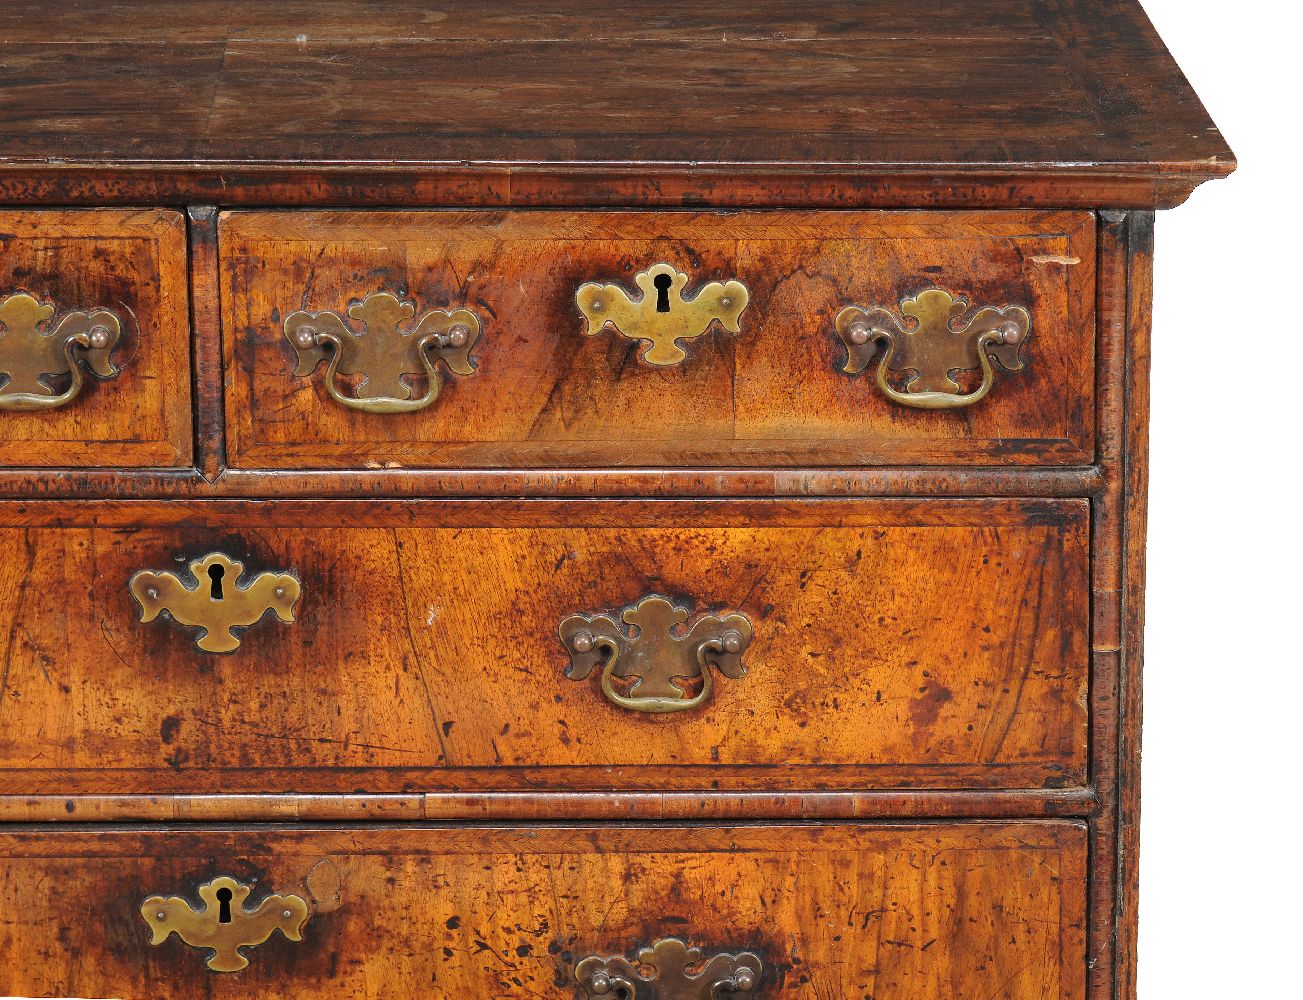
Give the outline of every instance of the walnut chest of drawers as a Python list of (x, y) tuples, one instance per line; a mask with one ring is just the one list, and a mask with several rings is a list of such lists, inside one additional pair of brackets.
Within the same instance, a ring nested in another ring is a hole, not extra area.
[(1130, 1000), (1134, 969), (1150, 281), (1154, 216), (1235, 160), (1133, 0), (707, 5), (573, 3), (24, 2), (0, 16), (0, 901), (0, 995), (89, 997)]

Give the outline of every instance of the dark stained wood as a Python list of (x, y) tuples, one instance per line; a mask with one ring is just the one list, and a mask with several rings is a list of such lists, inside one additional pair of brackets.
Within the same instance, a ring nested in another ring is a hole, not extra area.
[[(213, 506), (5, 506), (0, 516), (0, 634), (5, 644), (0, 790), (9, 795), (168, 793), (576, 789), (752, 790), (1033, 788), (1077, 786), (1085, 779), (1089, 525), (1084, 501), (900, 501), (680, 504), (248, 504), (223, 517)], [(692, 711), (654, 718), (610, 705), (595, 681), (568, 681), (556, 626), (569, 614), (616, 612), (650, 594), (664, 594), (703, 610), (746, 613), (756, 627), (742, 679), (718, 678), (712, 700)], [(304, 587), (295, 624), (266, 621), (244, 634), (241, 649), (221, 658), (196, 650), (193, 633), (162, 619), (144, 625), (126, 584), (136, 571), (176, 568), (213, 550), (241, 560), (249, 571), (293, 571)]]
[(1180, 178), (1061, 170), (1042, 178), (1001, 169), (930, 171), (912, 167), (865, 170), (811, 165), (805, 173), (795, 169), (668, 165), (518, 168), (499, 166), (278, 166), (104, 166), (60, 164), (56, 172), (39, 164), (0, 162), (0, 200), (33, 205), (124, 205), (196, 202), (240, 206), (519, 208), (646, 208), (943, 209), (1093, 209), (1102, 204), (1134, 208), (1174, 208), (1190, 196), (1193, 181)]
[[(1087, 464), (1094, 446), (1094, 219), (1086, 213), (738, 213), (375, 213), (235, 212), (220, 218), (230, 462), (241, 467), (346, 468), (681, 465)], [(381, 290), (416, 300), (417, 310), (470, 308), (483, 318), (476, 375), (446, 378), (439, 400), (418, 413), (377, 415), (347, 409), (328, 398), (321, 379), (294, 378), (295, 355), (283, 336), (282, 320), (294, 310), (344, 310), (351, 301)], [(1033, 330), (1024, 371), (1003, 374), (987, 399), (972, 408), (932, 412), (904, 407), (884, 397), (869, 372), (853, 378), (842, 371), (847, 352), (832, 327), (838, 310), (852, 304), (898, 309), (901, 299), (934, 285), (968, 297), (972, 308), (1018, 304), (1030, 309)], [(712, 280), (741, 279), (751, 293), (737, 336), (716, 329), (690, 343), (686, 362), (659, 370), (637, 360), (637, 344), (608, 330), (589, 338), (574, 293), (585, 281), (632, 283), (633, 275), (663, 260), (690, 274), (690, 291)]]
[[(626, 954), (663, 936), (678, 936), (709, 950), (754, 950), (765, 959), (764, 996), (916, 1000), (920, 997), (1004, 997), (1084, 1000), (1086, 831), (1078, 822), (1046, 821), (982, 824), (686, 827), (386, 827), (294, 829), (31, 831), (0, 834), (0, 884), (6, 899), (23, 899), (0, 924), (0, 952), (23, 957), (0, 968), (0, 991), (36, 996), (150, 996), (163, 984), (172, 998), (365, 998), (405, 983), (447, 997), (568, 997), (574, 993), (573, 964), (589, 954)], [(139, 905), (150, 894), (194, 896), (194, 886), (221, 873), (256, 882), (255, 898), (271, 892), (298, 894), (311, 912), (299, 944), (277, 936), (246, 953), (251, 963), (243, 972), (215, 976), (202, 969), (203, 953), (172, 939), (152, 947)]]
[[(747, 6), (710, 8), (673, 0), (637, 13), (616, 5), (587, 4), (579, 0), (516, 0), (512, 3), (476, 0), (439, 6), (424, 0), (390, 0), (382, 5), (363, 5), (347, 0), (285, 0), (272, 6), (255, 0), (102, 0), (52, 10), (44, 0), (9, 0), (4, 24), (6, 40), (17, 43), (89, 42), (148, 43), (168, 46), (236, 42), (267, 44), (337, 44), (560, 43), (592, 44), (624, 40), (659, 44), (698, 40), (723, 44), (730, 40), (779, 43), (879, 41), (910, 32), (943, 43), (968, 40), (988, 43), (1038, 41), (1036, 29), (1053, 18), (1028, 5), (989, 0), (939, 0), (929, 12), (938, 20), (928, 28), (918, 23), (920, 16), (895, 3), (879, 4), (876, 10), (857, 0), (831, 0), (814, 7), (783, 0), (760, 0)], [(1153, 44), (1149, 38), (1131, 44)]]
[(1118, 900), (1115, 934), (1116, 985), (1120, 1000), (1135, 1000), (1136, 990), (1139, 899), (1140, 795), (1146, 565), (1145, 542), (1147, 528), (1149, 451), (1148, 446), (1153, 283), (1154, 213), (1130, 213), (1127, 222), (1128, 289), (1127, 293), (1128, 357), (1126, 380), (1125, 462), (1122, 479), (1127, 513), (1122, 534), (1123, 603), (1120, 695), (1123, 713), (1119, 726), (1118, 759)]
[[(339, 0), (308, 4), (122, 2), (94, 8), (29, 1), (4, 5), (0, 28), (8, 46), (0, 74), (0, 197), (40, 198), (42, 189), (62, 189), (84, 164), (148, 166), (100, 187), (105, 197), (168, 191), (190, 202), (265, 200), (278, 179), (303, 178), (292, 199), (407, 204), (401, 193), (414, 185), (436, 198), (429, 177), (445, 173), (510, 204), (574, 204), (567, 181), (582, 175), (599, 203), (644, 201), (638, 194), (668, 180), (682, 205), (730, 195), (708, 177), (721, 171), (745, 185), (833, 168), (853, 186), (856, 175), (886, 180), (858, 196), (918, 204), (910, 176), (980, 204), (1056, 206), (1087, 203), (1142, 208), (1178, 202), (1200, 181), (1231, 172), (1235, 159), (1135, 0), (941, 0), (925, 8), (910, 2), (799, 4), (778, 0), (715, 10), (676, 0), (649, 9), (585, 4), (478, 2), (431, 10), (426, 4), (365, 5)], [(810, 204), (790, 182), (786, 193), (748, 197), (750, 204)], [(241, 171), (269, 166), (275, 170), (253, 183)], [(394, 172), (387, 184), (373, 185), (377, 167)]]
[(190, 262), (192, 347), (194, 358), (194, 429), (196, 448), (195, 469), (206, 484), (215, 481), (226, 466), (223, 396), (223, 377), (217, 255), (217, 209), (213, 206), (192, 206), (188, 213), (188, 237)]
[(1123, 525), (1127, 515), (1122, 481), (1126, 459), (1127, 377), (1129, 340), (1127, 235), (1124, 212), (1101, 212), (1098, 306), (1100, 333), (1100, 458), (1104, 482), (1102, 491), (1092, 502), (1092, 642), (1096, 650), (1092, 665), (1092, 783), (1100, 792), (1101, 806), (1091, 830), (1094, 877), (1090, 883), (1092, 919), (1088, 939), (1090, 996), (1115, 1000), (1117, 923), (1119, 896), (1116, 874), (1120, 836), (1117, 823), (1117, 798), (1120, 726), (1125, 707), (1121, 683), (1120, 626), (1123, 598), (1122, 573)]
[(0, 411), (0, 467), (138, 467), (191, 465), (192, 435), (190, 415), (189, 328), (184, 219), (178, 212), (158, 210), (123, 211), (0, 211), (0, 300), (22, 291), (56, 307), (55, 321), (66, 312), (104, 307), (115, 311), (123, 322), (123, 336), (113, 356), (122, 373), (105, 383), (89, 378), (77, 398), (61, 408), (32, 412)]

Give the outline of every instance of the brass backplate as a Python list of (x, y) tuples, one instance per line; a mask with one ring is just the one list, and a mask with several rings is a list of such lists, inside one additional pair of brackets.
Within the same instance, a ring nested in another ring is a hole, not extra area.
[[(33, 411), (57, 408), (75, 400), (83, 387), (87, 370), (98, 379), (109, 380), (120, 374), (111, 357), (121, 337), (122, 326), (117, 314), (105, 309), (72, 312), (65, 315), (51, 328), (47, 328), (56, 313), (55, 305), (40, 302), (27, 293), (16, 293), (0, 302), (0, 410)], [(68, 385), (60, 392), (48, 384), (50, 379), (68, 378)]]
[(690, 277), (668, 263), (658, 263), (633, 278), (642, 295), (634, 298), (620, 285), (585, 283), (576, 292), (577, 303), (587, 322), (586, 335), (595, 335), (608, 324), (628, 339), (641, 342), (640, 358), (652, 366), (670, 366), (681, 362), (688, 356), (678, 343), (701, 337), (715, 321), (730, 334), (740, 332), (740, 317), (749, 302), (749, 291), (740, 281), (712, 282), (705, 285), (690, 299), (683, 296)]
[(227, 876), (220, 876), (197, 888), (203, 905), (197, 910), (185, 898), (152, 896), (141, 904), (140, 912), (152, 931), (151, 945), (161, 945), (173, 932), (188, 946), (210, 949), (205, 965), (213, 972), (235, 972), (246, 968), (249, 962), (240, 949), (254, 947), (266, 942), (277, 929), (290, 941), (301, 942), (303, 927), (309, 916), (306, 900), (296, 895), (269, 895), (253, 909), (246, 909), (244, 905), (253, 888)]
[(741, 1000), (755, 996), (763, 978), (764, 966), (759, 956), (750, 952), (706, 954), (676, 938), (664, 938), (641, 950), (633, 961), (620, 956), (609, 957), (595, 956), (584, 958), (575, 966), (575, 978), (584, 1000)]
[[(661, 596), (651, 595), (614, 617), (607, 614), (569, 616), (559, 624), (560, 639), (571, 659), (565, 675), (574, 680), (585, 680), (596, 666), (601, 665), (601, 687), (608, 700), (623, 708), (646, 713), (667, 713), (692, 709), (706, 702), (713, 692), (713, 667), (732, 679), (745, 676), (742, 658), (754, 635), (751, 621), (743, 614), (698, 616), (688, 629), (689, 612)], [(696, 694), (689, 694), (674, 681), (698, 682), (700, 687)], [(622, 692), (615, 683), (616, 679), (632, 680)]]
[[(971, 405), (985, 397), (994, 385), (993, 357), (1005, 371), (1015, 372), (1025, 367), (1019, 355), (1030, 333), (1031, 320), (1027, 309), (1017, 305), (981, 307), (970, 319), (961, 320), (968, 308), (967, 300), (940, 289), (928, 289), (913, 297), (902, 298), (900, 305), (903, 321), (884, 308), (849, 306), (839, 311), (834, 328), (849, 352), (843, 371), (856, 375), (867, 367), (881, 344), (885, 344), (875, 377), (880, 388), (892, 401), (915, 408), (950, 409)], [(954, 373), (981, 368), (983, 382), (971, 392), (962, 392)], [(892, 385), (888, 371), (906, 373), (903, 391)]]
[[(443, 379), (436, 366), (441, 360), (454, 375), (470, 376), (477, 371), (469, 356), (480, 337), (481, 325), (476, 314), (466, 309), (428, 311), (408, 330), (403, 329), (415, 315), (414, 305), (386, 292), (377, 292), (350, 306), (346, 316), (362, 325), (362, 331), (354, 331), (338, 312), (293, 312), (284, 319), (283, 334), (297, 357), (296, 377), (307, 377), (326, 359), (330, 359), (324, 381), (329, 396), (341, 405), (366, 412), (388, 414), (416, 411), (430, 406), (439, 394)], [(423, 374), (427, 379), (427, 390), (416, 399), (403, 377)], [(350, 395), (341, 390), (337, 382), (337, 374), (360, 377)]]
[(195, 641), (200, 650), (211, 653), (227, 653), (238, 649), (241, 641), (232, 630), (257, 624), (270, 610), (282, 623), (293, 623), (293, 609), (301, 594), (301, 585), (295, 577), (286, 573), (265, 572), (242, 584), (243, 564), (221, 553), (210, 553), (188, 564), (194, 581), (184, 581), (174, 572), (144, 570), (134, 574), (128, 587), (141, 608), (141, 623), (148, 623), (166, 611), (177, 624), (203, 629)]

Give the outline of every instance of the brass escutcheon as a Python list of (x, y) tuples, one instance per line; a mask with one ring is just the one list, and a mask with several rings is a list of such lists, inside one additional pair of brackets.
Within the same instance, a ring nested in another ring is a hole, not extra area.
[[(405, 333), (402, 328), (415, 314), (415, 306), (387, 292), (377, 292), (348, 307), (347, 316), (363, 325), (363, 332), (355, 332), (338, 313), (297, 311), (284, 318), (283, 333), (297, 357), (296, 377), (308, 377), (324, 360), (329, 359), (324, 383), (331, 398), (346, 407), (371, 413), (394, 414), (421, 410), (435, 402), (443, 381), (436, 364), (441, 360), (454, 375), (470, 376), (477, 371), (469, 355), (479, 339), (482, 327), (476, 314), (466, 309), (428, 311)], [(424, 374), (428, 380), (426, 392), (416, 399), (402, 377)], [(352, 395), (343, 394), (337, 383), (337, 373), (361, 377)]]
[[(974, 404), (989, 394), (995, 380), (992, 357), (1007, 371), (1016, 372), (1025, 366), (1019, 355), (1030, 333), (1030, 315), (1023, 306), (983, 307), (965, 322), (958, 322), (969, 306), (966, 300), (939, 289), (929, 289), (901, 300), (900, 311), (907, 320), (903, 322), (886, 309), (848, 306), (838, 313), (834, 328), (848, 351), (844, 372), (856, 375), (867, 367), (882, 341), (884, 346), (876, 374), (877, 386), (892, 400), (906, 406), (929, 409), (952, 409)], [(980, 368), (984, 376), (980, 387), (963, 394), (953, 372)], [(887, 371), (909, 372), (903, 391), (897, 390), (888, 380)]]
[(689, 280), (687, 275), (668, 263), (658, 263), (633, 278), (642, 294), (634, 300), (620, 285), (585, 283), (577, 290), (576, 301), (587, 322), (586, 336), (595, 335), (608, 324), (626, 338), (641, 342), (639, 358), (654, 366), (676, 365), (688, 357), (677, 342), (694, 340), (702, 335), (717, 321), (728, 333), (737, 334), (740, 330), (740, 317), (749, 302), (749, 291), (740, 281), (712, 282), (701, 288), (693, 298), (685, 299), (682, 294)]
[(250, 964), (239, 949), (255, 947), (266, 942), (277, 929), (290, 941), (302, 942), (302, 930), (309, 916), (306, 900), (296, 895), (269, 895), (251, 911), (243, 906), (253, 888), (227, 876), (220, 876), (197, 888), (203, 906), (197, 910), (185, 898), (152, 896), (141, 904), (140, 912), (152, 931), (151, 945), (159, 946), (174, 932), (182, 942), (192, 947), (210, 949), (205, 965), (213, 972), (237, 972)]
[(139, 571), (130, 579), (129, 588), (141, 608), (141, 623), (149, 623), (165, 611), (177, 624), (203, 629), (195, 642), (201, 651), (213, 653), (232, 652), (241, 646), (232, 629), (249, 627), (257, 623), (270, 611), (283, 623), (295, 621), (293, 609), (301, 594), (301, 585), (294, 576), (284, 573), (263, 572), (241, 586), (244, 565), (220, 553), (212, 553), (190, 562), (189, 568), (193, 578), (193, 587), (173, 572)]
[[(56, 312), (54, 304), (42, 303), (27, 293), (15, 293), (0, 303), (0, 410), (25, 411), (47, 410), (63, 406), (76, 398), (84, 385), (86, 370), (101, 381), (115, 378), (121, 370), (113, 364), (111, 356), (121, 337), (122, 325), (117, 315), (104, 308), (65, 314), (51, 329), (45, 329)], [(46, 379), (68, 377), (69, 383), (62, 392), (55, 392)]]
[(760, 957), (750, 952), (718, 953), (706, 958), (702, 951), (676, 938), (664, 938), (639, 951), (634, 961), (618, 956), (593, 956), (582, 959), (575, 967), (575, 979), (585, 1000), (718, 1000), (755, 997), (765, 968)]
[[(619, 613), (620, 620), (636, 630), (632, 635), (610, 615), (572, 614), (559, 624), (559, 636), (571, 660), (565, 676), (575, 680), (585, 680), (600, 662), (602, 691), (611, 702), (625, 709), (649, 713), (668, 713), (693, 709), (709, 700), (713, 691), (712, 667), (730, 678), (739, 679), (746, 673), (741, 659), (754, 636), (750, 619), (739, 613), (722, 616), (709, 615), (698, 618), (689, 629), (682, 629), (690, 614), (663, 597), (651, 595)], [(673, 682), (675, 678), (701, 681), (700, 692), (690, 696)], [(612, 678), (635, 678), (626, 694), (616, 689)]]

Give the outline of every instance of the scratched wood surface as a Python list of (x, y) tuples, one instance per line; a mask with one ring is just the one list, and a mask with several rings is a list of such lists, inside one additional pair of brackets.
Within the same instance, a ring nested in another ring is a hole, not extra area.
[[(366, 4), (355, 0), (266, 4), (247, 0), (123, 0), (92, 6), (24, 0), (0, 7), (0, 35), (10, 43), (0, 73), (0, 175), (20, 169), (13, 190), (31, 197), (75, 180), (83, 164), (139, 165), (135, 175), (102, 178), (102, 197), (169, 183), (172, 196), (194, 197), (200, 185), (240, 199), (246, 163), (275, 168), (258, 183), (294, 190), (285, 180), (316, 167), (334, 196), (357, 201), (378, 196), (366, 178), (399, 195), (427, 175), (451, 169), (501, 198), (547, 196), (551, 175), (579, 175), (600, 198), (618, 194), (624, 204), (687, 167), (673, 194), (681, 205), (713, 193), (689, 175), (725, 166), (745, 183), (768, 171), (800, 176), (841, 167), (849, 184), (868, 173), (880, 189), (916, 173), (938, 191), (966, 176), (983, 182), (973, 197), (990, 203), (1058, 205), (1088, 189), (1098, 205), (1146, 207), (1180, 201), (1198, 182), (1233, 170), (1234, 157), (1135, 0), (939, 0), (922, 8), (909, 0), (802, 4), (779, 0), (712, 7), (681, 0), (634, 8), (582, 1)], [(785, 198), (800, 205), (804, 185), (790, 183)]]
[(1126, 378), (1128, 405), (1124, 444), (1126, 512), (1123, 550), (1121, 648), (1123, 670), (1119, 681), (1124, 715), (1119, 736), (1118, 838), (1119, 874), (1117, 882), (1118, 919), (1116, 980), (1120, 995), (1128, 1000), (1136, 995), (1140, 897), (1139, 884), (1144, 643), (1149, 462), (1150, 374), (1152, 348), (1155, 217), (1152, 212), (1130, 213), (1126, 219), (1128, 272), (1127, 317), (1129, 360)]
[[(408, 213), (233, 212), (219, 219), (229, 452), (232, 466), (275, 468), (556, 467), (921, 464), (1083, 465), (1094, 449), (1094, 219), (1089, 213)], [(475, 376), (448, 376), (438, 401), (422, 412), (382, 416), (348, 409), (326, 396), (324, 368), (310, 379), (294, 377), (295, 355), (283, 336), (282, 320), (296, 309), (345, 311), (350, 302), (382, 290), (413, 300), (417, 310), (469, 307), (483, 322)], [(1000, 374), (993, 392), (977, 406), (929, 412), (892, 403), (875, 385), (871, 374), (845, 375), (846, 351), (832, 325), (845, 305), (898, 309), (902, 299), (934, 285), (968, 298), (971, 308), (1017, 304), (1030, 309), (1033, 331), (1023, 371)], [(632, 285), (633, 275), (663, 260), (690, 274), (689, 292), (709, 281), (738, 278), (752, 295), (736, 337), (716, 328), (688, 344), (686, 362), (658, 369), (638, 360), (639, 345), (608, 329), (590, 338), (574, 292), (586, 281)]]
[[(394, 985), (439, 998), (575, 997), (573, 965), (588, 955), (627, 955), (663, 936), (678, 936), (709, 951), (754, 950), (765, 962), (761, 993), (764, 997), (992, 1000), (1083, 1000), (1086, 829), (1079, 823), (1057, 821), (926, 825), (626, 827), (412, 827), (172, 829), (0, 833), (0, 884), (6, 899), (22, 899), (0, 923), (0, 951), (14, 959), (0, 966), (0, 992), (34, 996), (368, 998), (393, 995)], [(215, 974), (203, 969), (203, 953), (171, 939), (152, 947), (139, 905), (150, 894), (194, 896), (195, 886), (221, 873), (256, 883), (254, 901), (269, 893), (298, 894), (311, 910), (299, 944), (277, 935), (246, 953), (251, 965), (239, 973)]]
[[(108, 523), (32, 526), (41, 509), (6, 506), (0, 537), (0, 631), (5, 659), (0, 744), (0, 790), (7, 794), (561, 789), (1046, 788), (1085, 781), (1088, 653), (1088, 509), (1085, 501), (868, 501), (855, 502), (672, 504), (555, 504), (536, 510), (514, 503), (326, 507), (251, 505), (240, 517), (179, 513), (176, 529), (149, 525), (161, 507), (106, 512)], [(741, 611), (756, 627), (743, 678), (717, 677), (713, 699), (691, 712), (652, 717), (610, 704), (596, 682), (569, 680), (556, 626), (569, 614), (617, 612), (653, 592), (711, 613)], [(194, 632), (162, 618), (143, 625), (127, 582), (138, 569), (175, 570), (213, 550), (241, 560), (249, 571), (292, 571), (304, 589), (293, 625), (267, 619), (245, 633), (241, 649), (224, 657), (197, 651)]]
[(160, 210), (45, 211), (0, 211), (0, 301), (21, 291), (55, 307), (54, 324), (68, 312), (108, 308), (122, 320), (122, 338), (112, 358), (123, 371), (114, 379), (103, 383), (88, 375), (79, 396), (64, 407), (38, 412), (0, 411), (0, 467), (172, 467), (189, 465), (192, 452), (190, 407), (189, 326), (184, 217), (177, 212)]

